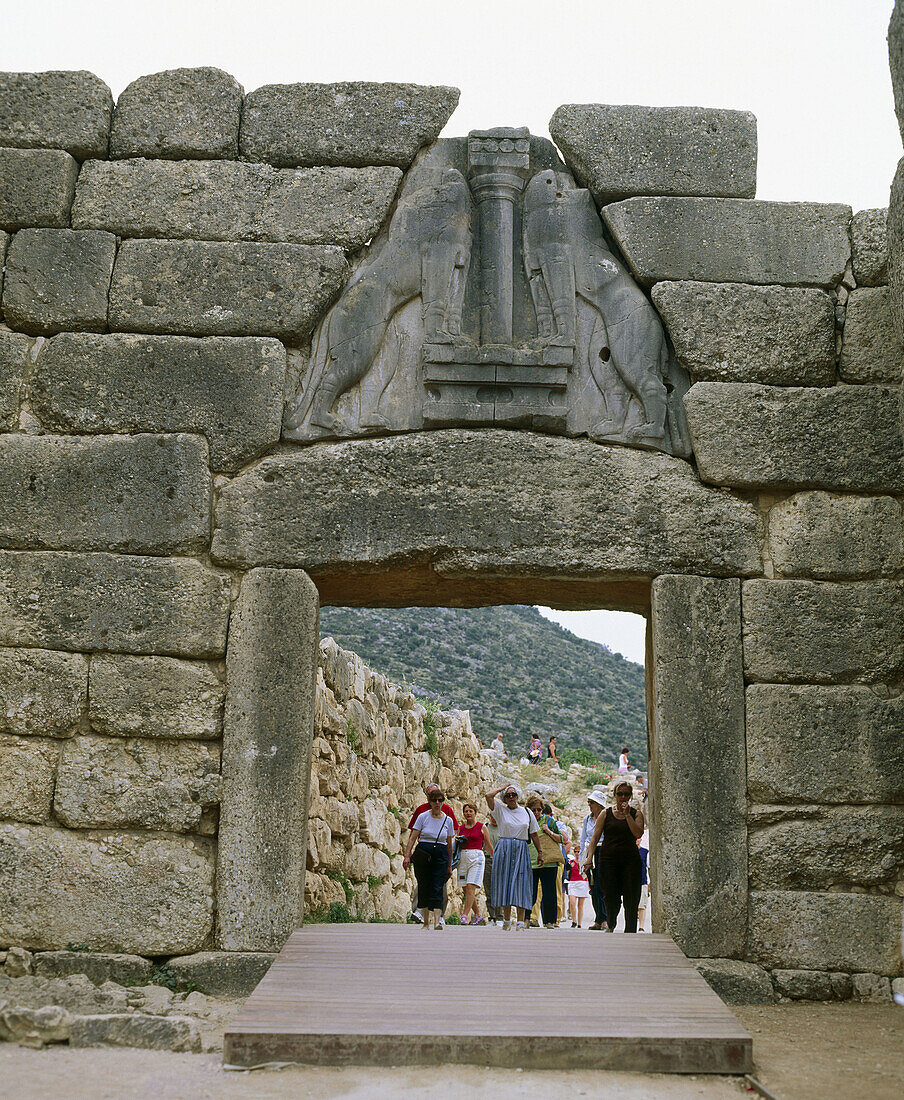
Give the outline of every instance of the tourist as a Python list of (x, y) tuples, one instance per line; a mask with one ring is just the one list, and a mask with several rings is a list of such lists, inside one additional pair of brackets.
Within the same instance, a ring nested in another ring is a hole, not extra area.
[(641, 875), (641, 889), (638, 907), (638, 932), (645, 932), (645, 914), (649, 898), (648, 845), (648, 835), (645, 835), (637, 840), (638, 849), (641, 859), (642, 870)]
[(540, 890), (540, 914), (545, 928), (556, 928), (558, 924), (558, 907), (557, 903), (559, 870), (565, 860), (561, 846), (565, 840), (557, 822), (547, 810), (552, 810), (537, 794), (531, 794), (526, 801), (527, 808), (537, 820), (539, 828), (539, 842), (536, 846), (536, 854), (531, 851), (531, 865), (533, 881), (532, 892), (532, 906), (536, 904)]
[(575, 852), (575, 857), (568, 862), (567, 869), (568, 877), (567, 886), (569, 905), (569, 912), (572, 928), (578, 928), (582, 925), (584, 901), (590, 894), (590, 888), (588, 880), (582, 872), (579, 855)]
[(634, 790), (629, 782), (621, 781), (615, 788), (616, 806), (599, 814), (583, 864), (586, 872), (596, 852), (596, 865), (599, 869), (610, 933), (614, 930), (620, 907), (625, 904), (625, 933), (636, 933), (638, 911), (641, 889), (641, 860), (636, 841), (644, 834), (644, 813), (629, 804)]
[(504, 746), (502, 733), (499, 732), (495, 740), (492, 742), (490, 747), (504, 756), (507, 756)]
[(495, 819), (492, 814), (488, 814), (485, 826), (485, 833), (486, 837), (484, 851), (485, 855), (484, 890), (486, 896), (488, 919), (501, 927), (503, 920), (502, 910), (496, 905), (492, 890), (492, 876), (493, 854), (499, 838), (499, 830)]
[(424, 929), (429, 930), (432, 922), (436, 931), (443, 928), (442, 918), (445, 884), (451, 876), (451, 867), (454, 827), (452, 817), (443, 811), (444, 794), (438, 788), (431, 791), (428, 796), (429, 809), (418, 816), (412, 826), (403, 861), (403, 867), (407, 870), (412, 861), (412, 850), (415, 846), (413, 862), (418, 889), (418, 897)]
[(627, 747), (623, 747), (620, 754), (618, 764), (618, 775), (624, 775), (629, 773), (629, 763), (628, 756), (629, 750)]
[[(531, 909), (533, 886), (528, 845), (531, 841), (539, 852), (538, 822), (532, 812), (518, 804), (519, 789), (510, 784), (485, 793), (486, 801), (496, 820), (499, 831), (499, 840), (494, 849), (492, 891), (494, 905), (502, 909), (505, 930), (522, 930), (526, 928), (525, 915)], [(516, 920), (510, 919), (513, 906), (516, 911)]]
[(542, 743), (538, 735), (534, 734), (529, 745), (529, 750), (527, 755), (528, 761), (531, 765), (539, 766), (542, 754)]
[(598, 818), (605, 807), (606, 799), (605, 793), (594, 789), (588, 797), (589, 812), (583, 819), (578, 848), (579, 860), (590, 863), (588, 874), (591, 901), (594, 911), (595, 919), (590, 930), (606, 930), (608, 926), (601, 882), (593, 860), (587, 860), (591, 838)]
[(488, 847), (492, 858), (493, 847), (484, 824), (477, 820), (477, 807), (472, 803), (465, 803), (463, 807), (465, 822), (459, 829), (459, 836), (464, 842), (458, 866), (458, 883), (464, 882), (464, 904), (460, 920), (460, 924), (486, 924), (486, 918), (480, 917), (476, 900), (476, 890), (483, 882), (485, 863), (484, 847)]
[[(429, 810), (429, 797), (431, 793), (439, 790), (439, 785), (431, 782), (425, 789), (428, 800), (417, 807), (410, 819), (407, 827), (409, 831), (413, 828), (416, 820), (421, 814)], [(415, 922), (420, 922), (420, 907), (417, 887), (415, 887), (412, 902), (412, 908), (409, 920)], [(456, 831), (460, 828), (457, 819), (451, 806), (445, 803), (442, 807), (443, 812), (451, 818)], [(446, 891), (443, 904), (443, 910), (445, 910), (447, 895)], [(441, 924), (445, 919), (441, 917)]]
[(547, 749), (547, 760), (558, 766), (560, 763), (556, 749), (556, 735), (554, 735), (549, 738)]

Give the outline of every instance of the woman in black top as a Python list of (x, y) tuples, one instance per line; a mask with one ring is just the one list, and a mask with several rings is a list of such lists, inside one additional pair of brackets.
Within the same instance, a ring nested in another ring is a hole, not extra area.
[(634, 790), (629, 782), (620, 782), (615, 789), (616, 807), (599, 814), (584, 863), (585, 872), (590, 866), (596, 851), (597, 869), (604, 895), (609, 931), (614, 931), (617, 917), (623, 901), (625, 912), (625, 933), (636, 933), (638, 910), (641, 888), (642, 866), (637, 844), (644, 831), (644, 814), (629, 805)]

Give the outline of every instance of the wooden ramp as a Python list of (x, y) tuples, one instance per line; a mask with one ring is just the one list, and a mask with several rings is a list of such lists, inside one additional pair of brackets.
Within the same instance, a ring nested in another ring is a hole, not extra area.
[(225, 1033), (224, 1062), (242, 1067), (277, 1061), (333, 1065), (411, 1065), (459, 1063), (538, 1069), (590, 1068), (657, 1072), (741, 1074), (752, 1070), (752, 1039), (668, 936), (608, 934), (577, 930), (506, 932), (496, 928), (448, 927), (439, 933), (411, 925), (315, 925), (304, 926), (292, 935), (269, 971)]

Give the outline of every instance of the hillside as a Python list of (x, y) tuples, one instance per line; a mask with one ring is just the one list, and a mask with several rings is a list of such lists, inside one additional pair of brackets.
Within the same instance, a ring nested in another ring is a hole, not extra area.
[(637, 767), (646, 764), (645, 688), (643, 667), (544, 618), (534, 607), (368, 609), (323, 607), (320, 632), (360, 655), (369, 665), (421, 695), (439, 698), (444, 705), (470, 709), (474, 730), (485, 746), (501, 731), (509, 751), (525, 752), (531, 733), (536, 730), (545, 741), (550, 733), (559, 734), (558, 749), (584, 747), (606, 762), (614, 762), (623, 743), (629, 746)]

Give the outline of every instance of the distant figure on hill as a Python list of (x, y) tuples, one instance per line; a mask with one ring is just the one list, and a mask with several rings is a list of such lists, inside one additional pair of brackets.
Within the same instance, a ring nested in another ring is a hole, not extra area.
[(642, 864), (636, 841), (643, 836), (645, 824), (643, 812), (630, 806), (633, 788), (628, 781), (620, 781), (615, 788), (616, 807), (607, 809), (598, 816), (587, 854), (584, 858), (583, 866), (585, 871), (589, 868), (595, 849), (597, 866), (602, 881), (609, 931), (613, 931), (623, 902), (625, 911), (625, 933), (637, 933), (638, 908), (641, 892)]
[(540, 764), (542, 753), (542, 742), (538, 736), (534, 734), (531, 740), (528, 753), (528, 759), (529, 763), (536, 766)]
[(505, 756), (507, 754), (504, 746), (502, 733), (500, 731), (495, 739), (491, 744), (491, 748)]
[(629, 763), (628, 756), (629, 750), (627, 747), (623, 747), (620, 754), (618, 764), (618, 774), (623, 775), (628, 774), (629, 770)]
[(465, 841), (458, 867), (458, 884), (464, 883), (464, 902), (460, 924), (486, 924), (486, 918), (480, 916), (476, 900), (477, 887), (483, 884), (485, 864), (484, 847), (488, 848), (492, 858), (493, 846), (485, 825), (477, 820), (477, 806), (472, 803), (465, 803), (463, 807), (465, 822), (459, 829), (459, 837)]
[(549, 740), (547, 750), (547, 758), (556, 764), (560, 764), (556, 749), (556, 742), (557, 738), (554, 734)]

